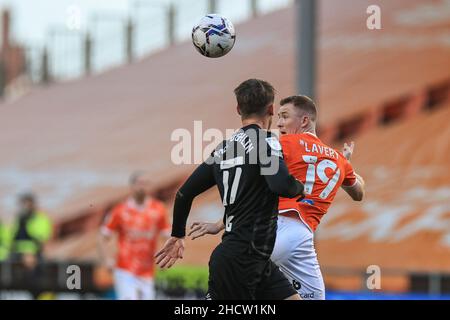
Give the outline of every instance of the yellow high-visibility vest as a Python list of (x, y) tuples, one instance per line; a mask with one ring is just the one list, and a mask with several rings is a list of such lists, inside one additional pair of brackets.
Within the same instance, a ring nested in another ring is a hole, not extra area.
[(9, 254), (9, 248), (10, 240), (9, 231), (7, 227), (4, 224), (0, 223), (0, 262), (5, 260), (8, 258)]
[(33, 239), (29, 240), (14, 240), (15, 235), (18, 231), (18, 221), (15, 222), (12, 229), (12, 245), (11, 250), (15, 253), (29, 253), (33, 254), (37, 253), (40, 249), (43, 243), (50, 239), (52, 235), (52, 225), (50, 220), (46, 214), (41, 211), (37, 211), (29, 218), (26, 224), (26, 228), (28, 235)]

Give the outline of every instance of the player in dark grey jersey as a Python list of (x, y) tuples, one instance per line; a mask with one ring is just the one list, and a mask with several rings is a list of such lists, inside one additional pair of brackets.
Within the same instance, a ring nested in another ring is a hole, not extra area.
[(278, 196), (291, 198), (303, 196), (303, 185), (289, 174), (283, 159), (281, 146), (277, 139), (268, 132), (273, 114), (274, 88), (263, 80), (250, 79), (239, 85), (235, 90), (238, 105), (237, 109), (242, 119), (242, 127), (228, 140), (223, 141), (205, 162), (198, 167), (177, 192), (174, 209), (172, 236), (158, 253), (156, 262), (162, 267), (171, 267), (183, 254), (186, 223), (193, 199), (199, 194), (217, 184), (225, 210), (224, 219), (225, 231), (221, 242), (212, 253), (209, 264), (209, 286), (207, 299), (276, 299), (299, 298), (292, 286), (273, 263), (269, 260), (275, 241), (278, 211)]

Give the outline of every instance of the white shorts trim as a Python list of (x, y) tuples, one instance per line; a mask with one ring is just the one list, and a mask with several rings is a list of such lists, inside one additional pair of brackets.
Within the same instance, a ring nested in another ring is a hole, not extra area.
[(314, 234), (314, 232), (311, 228), (303, 219), (299, 211), (296, 209), (290, 208), (292, 209), (287, 209), (279, 210), (279, 214), (293, 211), (296, 212), (299, 218), (303, 223), (310, 231), (310, 232)]

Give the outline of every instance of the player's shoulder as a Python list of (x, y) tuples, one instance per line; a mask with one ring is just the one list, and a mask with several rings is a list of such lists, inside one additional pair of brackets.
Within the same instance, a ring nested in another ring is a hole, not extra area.
[(301, 139), (306, 140), (320, 140), (318, 137), (312, 134), (306, 133), (297, 133), (293, 134), (285, 134), (281, 135), (280, 140), (293, 141), (297, 141)]
[(227, 146), (228, 141), (231, 141), (226, 139), (226, 140), (221, 141), (212, 151), (210, 155), (210, 159), (209, 159), (205, 162), (208, 164), (214, 164), (213, 158), (222, 158), (224, 153), (226, 152)]
[(152, 211), (156, 211), (161, 214), (165, 213), (166, 209), (165, 203), (161, 201), (161, 200), (153, 198), (149, 203), (149, 209)]
[(126, 208), (126, 203), (125, 201), (122, 201), (112, 206), (113, 207), (109, 210), (108, 215), (111, 216), (120, 216), (125, 212)]
[(338, 161), (339, 161), (344, 164), (347, 165), (347, 164), (351, 166), (350, 162), (346, 159), (342, 152), (338, 150), (333, 148), (333, 150), (337, 153), (339, 157), (338, 156)]
[(251, 124), (241, 128), (234, 133), (233, 136), (245, 136), (251, 139), (252, 140), (257, 140), (257, 139), (269, 137), (274, 135), (273, 133), (267, 130), (260, 127), (259, 125), (255, 124)]
[(127, 205), (126, 201), (122, 201), (120, 202), (119, 202), (113, 206), (111, 211), (116, 212), (121, 212), (125, 210)]
[(341, 151), (337, 150), (336, 148), (332, 148), (339, 156), (340, 158), (346, 160), (346, 159)]
[(302, 143), (301, 142), (306, 140), (309, 138), (308, 135), (304, 134), (285, 134), (280, 136), (280, 142), (283, 147), (283, 149), (288, 148), (290, 148), (294, 146), (298, 146)]
[(277, 135), (269, 131), (265, 131), (264, 129), (265, 132), (263, 136), (263, 137), (267, 143), (271, 148), (275, 150), (280, 151), (282, 150), (282, 145), (281, 147), (280, 141)]
[(161, 200), (154, 198), (152, 198), (149, 203), (149, 207), (150, 206), (157, 209), (164, 208), (165, 206), (164, 202), (161, 201)]
[(265, 145), (269, 144), (272, 148), (278, 144), (279, 144), (277, 136), (271, 132), (262, 128), (255, 124), (251, 124), (240, 129), (234, 133), (230, 140), (231, 141), (239, 141), (245, 145), (250, 145), (254, 147), (249, 149), (253, 150), (257, 150), (260, 148), (265, 148), (264, 144)]
[(280, 142), (289, 142), (298, 140), (304, 135), (302, 134), (282, 134), (280, 137)]
[(334, 147), (322, 141), (320, 138), (316, 137), (316, 138), (321, 145), (330, 150), (329, 153), (331, 154), (335, 153), (336, 154), (332, 157), (343, 163), (347, 163), (348, 161), (344, 156), (341, 151), (340, 151)]

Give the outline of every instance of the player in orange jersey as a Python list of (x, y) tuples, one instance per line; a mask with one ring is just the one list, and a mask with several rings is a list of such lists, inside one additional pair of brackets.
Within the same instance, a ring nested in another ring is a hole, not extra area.
[[(168, 221), (166, 209), (162, 202), (147, 196), (149, 183), (144, 173), (138, 172), (130, 177), (131, 196), (123, 202), (115, 206), (110, 213), (101, 229), (101, 235), (99, 245), (100, 252), (107, 266), (114, 269), (114, 278), (117, 297), (121, 300), (150, 300), (155, 298), (155, 293), (153, 281), (154, 269), (154, 258), (158, 237), (162, 236), (166, 238), (170, 235), (170, 225)], [(117, 259), (113, 259), (108, 253), (107, 245), (113, 233), (118, 234), (118, 242)]]
[[(277, 125), (280, 130), (282, 147), (285, 161), (291, 174), (305, 185), (305, 198), (299, 202), (294, 199), (280, 198), (279, 205), (279, 215), (276, 241), (271, 258), (280, 268), (293, 285), (303, 299), (325, 299), (325, 291), (323, 279), (314, 246), (314, 233), (322, 217), (327, 211), (340, 187), (344, 189), (354, 201), (361, 201), (364, 195), (364, 180), (355, 173), (349, 161), (353, 152), (354, 143), (344, 145), (344, 149), (341, 153), (323, 143), (316, 134), (317, 111), (314, 102), (306, 96), (292, 96), (282, 100), (278, 114), (279, 120)], [(190, 235), (195, 239), (205, 234), (216, 234), (224, 227), (220, 221), (214, 224), (210, 223), (195, 222), (191, 227)]]
[(271, 258), (279, 267), (297, 290), (303, 299), (325, 299), (325, 290), (323, 280), (314, 246), (314, 232), (334, 199), (337, 192), (340, 187), (348, 193), (353, 200), (360, 201), (364, 198), (364, 180), (354, 172), (353, 168), (349, 161), (354, 150), (354, 143), (345, 144), (342, 153), (323, 143), (316, 134), (317, 111), (314, 102), (306, 96), (292, 96), (282, 100), (278, 114), (279, 118), (277, 125), (280, 130), (281, 136), (280, 141), (282, 145), (285, 161), (291, 174), (305, 184), (305, 197), (300, 203), (284, 198), (280, 198), (279, 205), (279, 218), (276, 243)]

